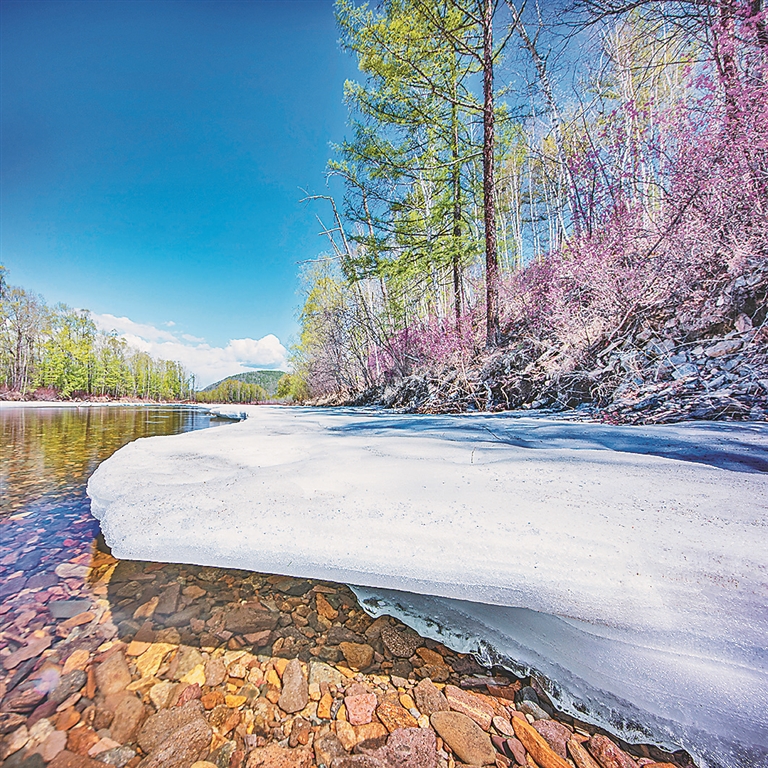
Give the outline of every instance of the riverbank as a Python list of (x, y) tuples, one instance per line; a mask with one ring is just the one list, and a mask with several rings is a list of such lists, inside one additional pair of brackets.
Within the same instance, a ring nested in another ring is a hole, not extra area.
[(412, 375), (393, 377), (363, 391), (327, 393), (310, 402), (316, 405), (374, 405), (415, 413), (495, 412), (520, 409), (570, 414), (578, 418), (618, 424), (674, 423), (689, 420), (768, 421), (768, 266), (756, 261), (747, 272), (709, 280), (678, 300), (637, 315), (629, 313), (617, 327), (606, 329), (597, 317), (592, 332), (566, 334), (560, 329), (538, 330), (522, 319), (507, 326), (502, 344), (494, 350), (481, 349), (450, 363), (414, 358)]
[[(647, 745), (621, 747), (598, 729), (556, 711), (535, 678), (519, 679), (504, 670), (484, 670), (471, 658), (424, 638), (389, 616), (374, 620), (361, 609), (349, 588), (336, 584), (225, 569), (117, 560), (97, 548), (58, 566), (48, 579), (35, 578), (4, 598), (0, 655), (4, 670), (0, 724), (3, 764), (9, 768), (47, 764), (53, 768), (94, 768), (105, 765), (133, 768), (188, 768), (196, 760), (207, 760), (197, 768), (310, 768), (421, 768), (425, 766), (512, 765), (567, 766), (567, 756), (583, 766), (591, 753), (602, 766), (690, 766), (686, 754), (670, 755)], [(4, 554), (4, 560), (29, 557), (30, 548)]]

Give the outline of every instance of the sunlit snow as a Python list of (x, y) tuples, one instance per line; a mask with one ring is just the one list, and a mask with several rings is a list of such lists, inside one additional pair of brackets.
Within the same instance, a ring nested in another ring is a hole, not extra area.
[(228, 428), (138, 440), (102, 464), (88, 483), (93, 511), (117, 557), (214, 565), (353, 583), (369, 611), (389, 611), (459, 650), (471, 650), (537, 670), (557, 685), (553, 691), (561, 707), (633, 741), (651, 741), (690, 751), (703, 766), (751, 768), (768, 762), (768, 529), (768, 424), (687, 424), (650, 427), (618, 427), (501, 415), (415, 416), (365, 411), (263, 407), (235, 407), (249, 418)]

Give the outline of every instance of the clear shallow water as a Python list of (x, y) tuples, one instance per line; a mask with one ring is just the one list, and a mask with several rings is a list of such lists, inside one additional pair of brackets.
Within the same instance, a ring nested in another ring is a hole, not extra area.
[(94, 406), (79, 408), (28, 408), (22, 406), (0, 409), (0, 597), (17, 593), (29, 578), (40, 580), (60, 563), (90, 552), (99, 530), (98, 522), (90, 515), (90, 502), (85, 493), (86, 481), (99, 464), (127, 443), (140, 438), (192, 431), (227, 422), (194, 408), (151, 406), (136, 407)]

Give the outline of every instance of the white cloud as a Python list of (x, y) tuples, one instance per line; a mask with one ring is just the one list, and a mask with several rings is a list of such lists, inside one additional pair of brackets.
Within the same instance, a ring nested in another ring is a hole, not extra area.
[(129, 335), (136, 336), (151, 341), (174, 341), (177, 339), (172, 332), (160, 329), (148, 324), (137, 323), (126, 317), (119, 317), (109, 314), (103, 314), (99, 315), (92, 313), (92, 316), (98, 328), (107, 332), (116, 331), (120, 335)]
[(148, 324), (137, 323), (126, 317), (119, 318), (109, 314), (91, 314), (98, 328), (107, 332), (114, 331), (130, 345), (156, 357), (180, 362), (191, 372), (195, 374), (197, 387), (202, 387), (231, 375), (259, 368), (286, 369), (287, 361), (287, 351), (275, 334), (269, 334), (259, 339), (246, 338), (230, 340), (225, 347), (212, 347), (202, 338), (186, 334), (175, 334)]

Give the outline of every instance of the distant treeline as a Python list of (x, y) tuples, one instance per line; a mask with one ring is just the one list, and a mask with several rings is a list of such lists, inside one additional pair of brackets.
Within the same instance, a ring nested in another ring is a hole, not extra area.
[(157, 359), (130, 346), (115, 334), (98, 330), (88, 311), (74, 309), (62, 304), (48, 306), (42, 297), (23, 288), (6, 285), (5, 270), (0, 266), (0, 390), (45, 398), (83, 396), (132, 397), (156, 400), (186, 400), (194, 396), (193, 379), (180, 363)]
[(270, 399), (267, 391), (260, 385), (239, 380), (232, 378), (220, 382), (217, 386), (197, 392), (195, 396), (198, 402), (211, 403), (254, 403)]

